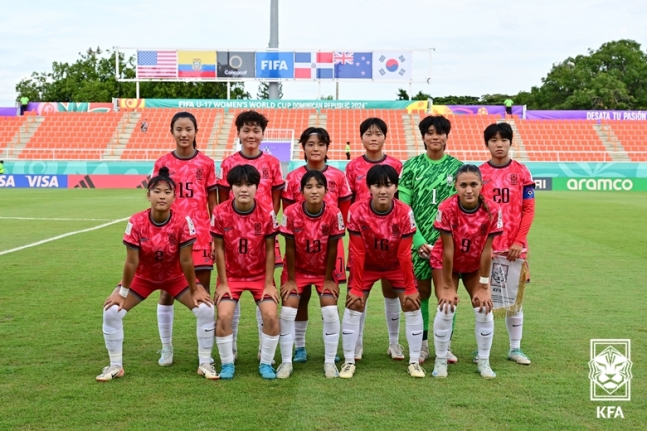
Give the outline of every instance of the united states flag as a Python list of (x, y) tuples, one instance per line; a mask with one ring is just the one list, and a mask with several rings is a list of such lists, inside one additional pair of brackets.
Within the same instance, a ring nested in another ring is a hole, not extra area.
[(162, 51), (137, 51), (137, 63), (136, 74), (138, 78), (177, 78), (177, 53), (173, 50), (166, 50)]

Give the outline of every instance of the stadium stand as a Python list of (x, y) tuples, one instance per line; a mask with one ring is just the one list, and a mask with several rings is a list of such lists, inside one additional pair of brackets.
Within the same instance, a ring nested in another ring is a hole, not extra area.
[(10, 157), (15, 154), (13, 153), (19, 151), (15, 148), (20, 140), (19, 130), (20, 132), (27, 118), (13, 116), (14, 117), (0, 117), (0, 150), (2, 150), (2, 157)]
[(618, 142), (622, 147), (617, 149), (627, 153), (632, 162), (647, 162), (647, 123), (643, 121), (608, 121), (607, 124), (611, 130), (611, 140), (615, 136)]

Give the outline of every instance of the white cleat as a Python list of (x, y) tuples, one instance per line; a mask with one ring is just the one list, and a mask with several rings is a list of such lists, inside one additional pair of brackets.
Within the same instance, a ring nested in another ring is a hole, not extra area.
[(339, 373), (339, 377), (343, 379), (351, 379), (353, 376), (355, 372), (356, 368), (355, 364), (349, 363), (345, 363), (342, 367), (341, 371)]
[(393, 360), (402, 360), (406, 357), (405, 356), (403, 352), (403, 346), (400, 344), (391, 344), (393, 345), (389, 345), (389, 347), (387, 351), (387, 355), (390, 355)]
[(202, 363), (204, 364), (200, 364), (199, 369), (198, 367), (197, 373), (202, 376), (209, 380), (218, 380), (220, 377), (211, 363)]
[(491, 368), (489, 363), (489, 359), (479, 359), (478, 362), (478, 370), (482, 377), (486, 379), (492, 379), (496, 377), (496, 375), (492, 369)]
[(447, 365), (447, 360), (443, 358), (436, 358), (435, 360), (435, 364), (434, 369), (431, 375), (435, 378), (445, 378), (448, 376)]
[(285, 362), (280, 364), (276, 371), (276, 378), (281, 379), (285, 379), (289, 378), (292, 373), (293, 369), (293, 364), (289, 362)]
[(421, 364), (422, 364), (430, 357), (430, 353), (428, 344), (425, 342), (423, 342), (420, 353), (419, 362)]
[(453, 351), (449, 350), (447, 352), (447, 363), (449, 364), (453, 364), (457, 363), (458, 359), (452, 352)]
[(163, 347), (163, 349), (159, 352), (161, 355), (159, 361), (158, 359), (158, 364), (163, 367), (167, 367), (172, 365), (173, 363), (173, 347)]
[(407, 370), (411, 377), (418, 378), (423, 378), (427, 375), (426, 374), (423, 368), (417, 363), (410, 363)]
[(325, 377), (330, 379), (332, 378), (336, 378), (340, 377), (339, 372), (335, 364), (333, 363), (324, 363), (324, 371)]
[(508, 355), (508, 359), (522, 365), (527, 365), (532, 364), (530, 360), (519, 347), (518, 349), (514, 349), (510, 350)]
[(111, 365), (102, 369), (102, 373), (96, 377), (96, 381), (102, 382), (106, 382), (114, 379), (122, 377), (124, 375), (124, 371), (123, 367), (120, 367), (115, 365)]

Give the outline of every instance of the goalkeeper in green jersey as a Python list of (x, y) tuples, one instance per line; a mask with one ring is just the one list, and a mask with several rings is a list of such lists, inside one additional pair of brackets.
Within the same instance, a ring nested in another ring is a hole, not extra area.
[[(424, 323), (423, 342), (420, 359), (420, 364), (429, 357), (428, 337), (429, 317), (429, 299), (431, 295), (431, 280), (430, 253), (440, 234), (434, 230), (433, 226), (440, 203), (456, 193), (453, 184), (456, 172), (464, 163), (445, 153), (447, 141), (451, 128), (451, 122), (443, 116), (427, 116), (418, 124), (426, 152), (408, 160), (404, 163), (398, 188), (400, 200), (411, 206), (418, 229), (413, 238), (412, 260), (421, 300), (421, 309)], [(456, 357), (449, 351), (447, 357), (447, 363), (456, 363)]]

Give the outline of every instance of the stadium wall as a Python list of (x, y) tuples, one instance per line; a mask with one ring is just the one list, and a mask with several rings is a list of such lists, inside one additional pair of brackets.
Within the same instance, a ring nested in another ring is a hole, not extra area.
[[(101, 162), (19, 161), (5, 163), (6, 175), (0, 175), (0, 188), (145, 188), (153, 167), (153, 162)], [(534, 177), (538, 190), (564, 190), (639, 191), (647, 191), (647, 163), (630, 163), (620, 162), (604, 163), (566, 162), (562, 163), (546, 162), (528, 162), (527, 165)], [(286, 172), (305, 164), (302, 161), (292, 161), (286, 167)], [(347, 161), (334, 161), (328, 163), (344, 171)], [(215, 162), (215, 168), (219, 169), (219, 162)]]

